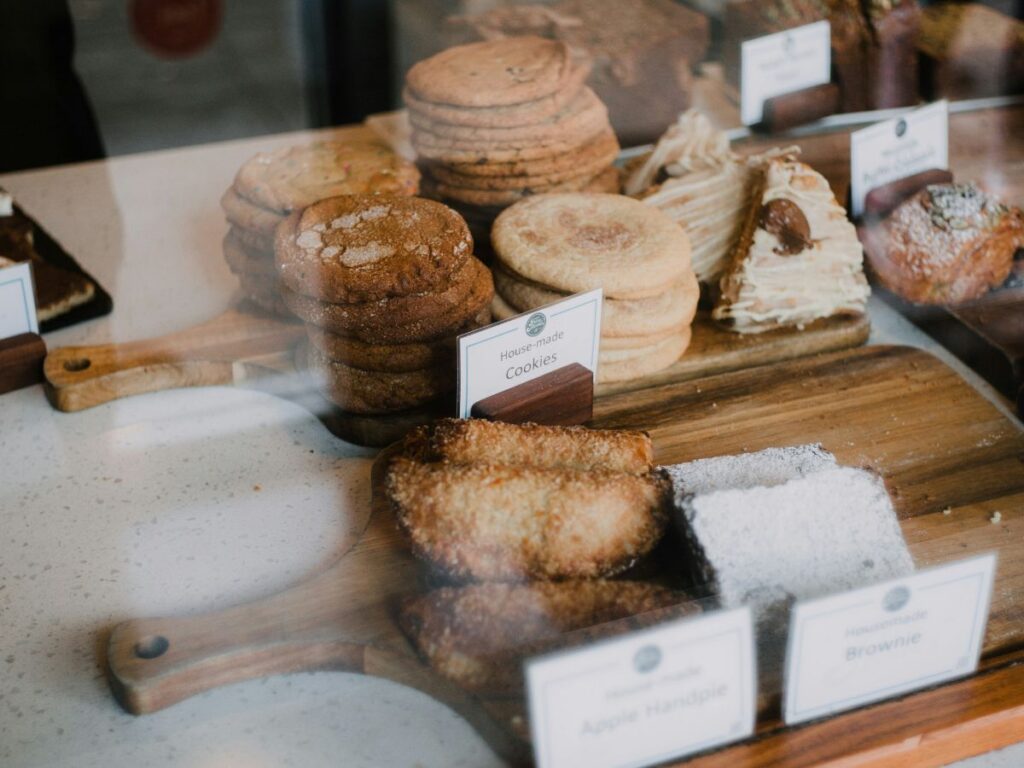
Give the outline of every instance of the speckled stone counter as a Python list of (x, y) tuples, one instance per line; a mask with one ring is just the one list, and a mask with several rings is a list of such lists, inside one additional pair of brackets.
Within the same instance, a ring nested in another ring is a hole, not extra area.
[[(197, 766), (492, 766), (500, 763), (464, 720), (422, 694), (385, 681), (322, 671), (241, 683), (201, 695), (141, 719), (126, 714), (113, 702), (100, 664), (107, 631), (131, 617), (201, 612), (272, 594), (325, 566), (344, 545), (347, 515), (369, 502), (369, 452), (336, 440), (310, 414), (287, 401), (257, 392), (225, 388), (179, 390), (126, 399), (74, 414), (54, 412), (37, 386), (0, 397), (0, 763), (3, 767), (156, 765)], [(291, 135), (134, 156), (105, 162), (0, 177), (0, 181), (116, 298), (113, 315), (47, 336), (50, 347), (137, 339), (183, 329), (213, 316), (231, 304), (238, 285), (221, 257), (220, 242), (226, 228), (217, 201), (239, 165), (253, 153), (297, 140)], [(890, 309), (872, 302), (873, 342), (914, 344), (951, 358)], [(1024, 764), (1021, 747), (977, 759), (988, 768)], [(954, 367), (998, 403), (998, 396), (953, 360)]]

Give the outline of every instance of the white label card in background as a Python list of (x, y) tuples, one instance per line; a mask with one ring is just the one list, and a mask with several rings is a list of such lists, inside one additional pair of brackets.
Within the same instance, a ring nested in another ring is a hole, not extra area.
[(0, 268), (0, 340), (24, 333), (39, 333), (32, 277), (29, 263), (25, 262), (4, 268)]
[(507, 390), (577, 362), (593, 372), (595, 382), (597, 373), (603, 291), (595, 289), (460, 336), (458, 340), (458, 412), (460, 418), (468, 418), (473, 405), (483, 399)]
[(756, 695), (754, 643), (750, 610), (744, 608), (675, 621), (573, 650), (532, 659), (525, 665), (534, 752), (539, 768), (621, 768), (654, 764), (744, 738), (753, 732)]
[(784, 716), (787, 725), (807, 721), (970, 674), (976, 669), (987, 622), (996, 558), (992, 553), (919, 572), (909, 577), (796, 604), (792, 611), (787, 658)]
[(856, 217), (863, 215), (865, 196), (874, 188), (931, 169), (948, 169), (948, 101), (942, 100), (910, 112), (903, 116), (882, 122), (852, 133), (850, 138), (852, 214)]
[(831, 78), (831, 47), (830, 26), (828, 21), (822, 21), (745, 41), (741, 45), (741, 119), (744, 125), (753, 125), (763, 120), (763, 104), (767, 99), (829, 82)]

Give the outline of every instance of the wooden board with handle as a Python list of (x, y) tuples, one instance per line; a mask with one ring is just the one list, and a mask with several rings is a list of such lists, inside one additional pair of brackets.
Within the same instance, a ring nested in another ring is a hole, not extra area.
[[(691, 765), (932, 765), (1000, 746), (1018, 738), (1024, 721), (1024, 668), (1012, 665), (1024, 656), (1024, 431), (934, 357), (905, 347), (867, 347), (601, 398), (596, 404), (594, 426), (647, 429), (653, 435), (659, 463), (670, 463), (773, 446), (820, 442), (844, 464), (872, 467), (884, 476), (917, 566), (923, 567), (994, 549), (1000, 557), (983, 659), (984, 675), (797, 729), (787, 729), (771, 718), (760, 722), (760, 739), (696, 759)], [(351, 524), (352, 546), (327, 570), (281, 594), (212, 614), (173, 618), (136, 619), (117, 626), (107, 651), (113, 690), (126, 708), (138, 714), (155, 711), (209, 688), (261, 675), (313, 669), (346, 669), (379, 676), (418, 688), (461, 713), (503, 755), (517, 763), (528, 759), (528, 746), (514, 734), (523, 732), (521, 701), (475, 699), (434, 674), (418, 658), (394, 623), (398, 600), (423, 589), (425, 574), (408, 552), (379, 493), (372, 508)]]
[[(230, 309), (207, 323), (159, 338), (117, 344), (60, 348), (50, 351), (44, 366), (48, 394), (55, 407), (63, 411), (77, 411), (128, 396), (179, 387), (241, 384), (252, 367), (265, 366), (267, 358), (277, 355), (287, 358), (305, 336), (303, 325), (245, 309)], [(676, 364), (645, 378), (599, 387), (597, 395), (633, 390), (661, 383), (684, 380), (863, 344), (870, 334), (870, 324), (866, 317), (837, 317), (815, 322), (803, 330), (787, 329), (746, 336), (717, 327), (704, 312), (694, 322), (691, 347)], [(266, 367), (281, 367), (280, 363)]]

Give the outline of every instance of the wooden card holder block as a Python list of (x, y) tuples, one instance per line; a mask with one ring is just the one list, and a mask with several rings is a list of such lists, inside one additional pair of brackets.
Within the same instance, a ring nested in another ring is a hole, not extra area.
[(591, 420), (593, 413), (594, 383), (593, 372), (578, 363), (573, 363), (525, 383), (477, 402), (471, 408), (471, 417), (516, 423), (531, 422), (548, 425), (570, 425), (581, 424)]
[(762, 122), (757, 126), (759, 130), (769, 133), (779, 133), (823, 118), (836, 113), (840, 106), (840, 89), (835, 83), (826, 83), (767, 99), (764, 104)]
[(45, 343), (39, 334), (32, 333), (24, 333), (0, 341), (0, 394), (23, 388), (44, 381), (43, 364), (47, 352)]

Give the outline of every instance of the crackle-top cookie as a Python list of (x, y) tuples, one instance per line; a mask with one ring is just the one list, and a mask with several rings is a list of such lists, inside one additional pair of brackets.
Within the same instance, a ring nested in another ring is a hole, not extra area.
[(284, 148), (272, 152), (257, 154), (243, 165), (236, 176), (234, 187), (238, 194), (255, 204), (273, 212), (289, 213), (323, 199), (339, 195), (369, 194), (414, 195), (418, 192), (419, 173), (414, 164), (400, 157), (384, 144), (372, 141), (318, 141), (309, 144)]
[(409, 70), (406, 79), (407, 88), (418, 99), (436, 104), (466, 107), (490, 107), (520, 104), (548, 97), (562, 89), (572, 77), (574, 71), (567, 46), (563, 43), (534, 36), (521, 36), (455, 46), (418, 63)]
[(442, 204), (421, 198), (350, 195), (326, 199), (294, 213), (278, 229), (275, 247), (277, 268), (284, 284), (297, 293), (326, 302), (342, 303), (375, 301), (392, 297), (431, 292), (445, 284), (473, 253), (473, 241), (465, 221), (455, 212)]
[(495, 221), (492, 233), (492, 244), (501, 262), (523, 277), (564, 292), (577, 292), (603, 287), (606, 297), (624, 299), (646, 298), (664, 293), (666, 287), (682, 280), (690, 270), (690, 245), (685, 231), (663, 212), (621, 195), (593, 193), (538, 194), (524, 199), (502, 212)]

